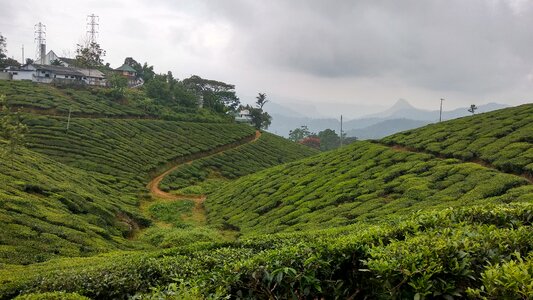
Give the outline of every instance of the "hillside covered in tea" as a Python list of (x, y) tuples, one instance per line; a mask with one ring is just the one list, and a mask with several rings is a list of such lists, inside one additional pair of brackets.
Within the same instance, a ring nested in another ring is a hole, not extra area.
[[(0, 300), (17, 297), (81, 299), (82, 295), (94, 299), (331, 299), (408, 299), (454, 298), (527, 299), (533, 294), (533, 189), (526, 163), (517, 163), (515, 156), (521, 154), (524, 162), (531, 148), (525, 132), (530, 123), (527, 105), (428, 126), (371, 142), (360, 142), (322, 153), (220, 116), (204, 121), (139, 114), (140, 119), (132, 118), (130, 103), (111, 104), (125, 115), (106, 118), (88, 111), (68, 118), (63, 114), (52, 113), (56, 104), (40, 109), (21, 109), (20, 119), (28, 128), (24, 147), (0, 163), (0, 226)], [(14, 110), (29, 99), (16, 92), (24, 88), (36, 99), (43, 95), (61, 98), (57, 103), (68, 103), (79, 98), (97, 100), (107, 91), (73, 90), (62, 99), (67, 90), (51, 87), (6, 84), (7, 95), (17, 95)], [(477, 149), (469, 155), (449, 140)], [(489, 149), (500, 147), (502, 156)]]

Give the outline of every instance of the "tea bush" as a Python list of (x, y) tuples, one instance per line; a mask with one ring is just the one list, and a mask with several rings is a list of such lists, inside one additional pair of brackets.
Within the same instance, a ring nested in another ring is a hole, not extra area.
[(228, 123), (232, 120), (226, 116), (214, 113), (205, 109), (192, 109), (175, 106), (157, 104), (154, 100), (149, 98), (142, 89), (126, 89), (125, 98), (118, 102), (112, 94), (112, 89), (96, 87), (60, 88), (45, 84), (40, 84), (24, 81), (0, 81), (0, 95), (6, 95), (10, 106), (16, 107), (24, 111), (40, 114), (67, 116), (70, 111), (73, 116), (124, 118), (151, 118), (182, 121)]
[(260, 138), (255, 142), (243, 145), (216, 155), (204, 158), (182, 166), (177, 169), (164, 178), (162, 182), (161, 187), (166, 190), (176, 190), (196, 185), (212, 177), (222, 177), (228, 179), (234, 179), (246, 175), (277, 165), (303, 158), (318, 153), (316, 150), (295, 143), (289, 142), (285, 139), (266, 132), (263, 132)]
[(268, 233), (341, 226), (364, 220), (371, 222), (378, 221), (390, 215), (410, 214), (414, 211), (439, 208), (456, 207), (485, 203), (505, 203), (513, 201), (531, 201), (533, 197), (533, 188), (526, 179), (517, 176), (506, 174), (471, 163), (466, 163), (453, 159), (438, 159), (431, 155), (398, 151), (366, 142), (358, 142), (341, 149), (329, 152), (246, 176), (227, 184), (211, 193), (206, 204), (210, 224), (229, 223), (240, 228), (242, 233), (260, 232)]
[(424, 127), (403, 132), (384, 138), (381, 142), (391, 145), (401, 145), (441, 155), (467, 160), (480, 160), (490, 163), (500, 170), (511, 173), (533, 175), (533, 150), (532, 146), (533, 140), (533, 104), (518, 106), (430, 125)]
[[(486, 205), (424, 212), (402, 217), (391, 217), (378, 224), (359, 223), (337, 228), (270, 235), (249, 236), (235, 242), (195, 243), (162, 251), (115, 253), (81, 259), (63, 259), (32, 266), (7, 266), (0, 270), (0, 294), (2, 298), (28, 293), (54, 291), (76, 292), (95, 299), (122, 298), (135, 295), (137, 299), (170, 298), (180, 295), (192, 294), (196, 297), (273, 298), (347, 298), (352, 297), (386, 299), (417, 298), (421, 299), (439, 297), (450, 298), (480, 295), (488, 297), (527, 295), (532, 270), (521, 257), (528, 257), (533, 249), (531, 222), (533, 218), (532, 203)], [(504, 267), (506, 271), (494, 271)]]
[(34, 151), (44, 154), (65, 164), (85, 170), (109, 175), (107, 183), (115, 184), (123, 188), (134, 185), (141, 186), (148, 181), (149, 173), (181, 157), (195, 154), (238, 141), (254, 135), (254, 129), (249, 126), (234, 124), (220, 124), (177, 122), (150, 120), (85, 119), (71, 119), (69, 131), (66, 131), (67, 120), (63, 118), (45, 116), (25, 115), (23, 122), (28, 125), (27, 146)]

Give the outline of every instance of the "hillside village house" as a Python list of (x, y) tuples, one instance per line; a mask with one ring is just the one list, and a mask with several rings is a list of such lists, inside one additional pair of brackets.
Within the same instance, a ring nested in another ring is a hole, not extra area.
[(102, 86), (106, 86), (105, 74), (98, 70), (94, 69), (90, 69), (76, 68), (61, 66), (32, 63), (33, 64), (28, 64), (16, 69), (12, 68), (6, 71), (11, 74), (13, 80), (28, 80), (41, 83), (83, 83), (91, 85)]
[(134, 87), (139, 86), (143, 84), (143, 80), (139, 78), (137, 78), (137, 71), (133, 68), (126, 64), (124, 64), (118, 68), (117, 67), (114, 71), (119, 74), (127, 78), (128, 80), (128, 86), (130, 87)]
[(236, 113), (235, 117), (235, 121), (242, 123), (247, 123), (251, 124), (252, 122), (252, 118), (249, 110), (247, 109), (243, 109)]
[[(11, 67), (7, 68), (1, 72), (0, 80), (27, 80), (42, 83), (60, 83), (87, 84), (93, 86), (108, 86), (105, 74), (99, 70), (95, 69), (88, 69), (75, 67), (75, 59), (64, 57), (59, 57), (53, 50), (45, 54), (45, 47), (41, 51), (41, 57), (31, 64), (27, 64), (20, 67)], [(118, 68), (109, 70), (128, 78), (128, 86), (132, 88), (142, 86), (144, 82), (142, 79), (137, 77), (137, 71), (127, 64), (124, 64)]]

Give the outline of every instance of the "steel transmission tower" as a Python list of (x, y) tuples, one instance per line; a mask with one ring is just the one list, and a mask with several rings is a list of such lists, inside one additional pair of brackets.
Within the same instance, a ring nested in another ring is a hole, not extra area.
[(96, 43), (96, 39), (98, 34), (99, 24), (99, 17), (94, 14), (90, 14), (92, 15), (87, 16), (87, 33), (88, 41), (89, 45)]
[(47, 53), (43, 53), (46, 51), (46, 25), (45, 25), (40, 22), (34, 26), (35, 38), (35, 42), (37, 43), (36, 52), (36, 57), (38, 60), (42, 58)]

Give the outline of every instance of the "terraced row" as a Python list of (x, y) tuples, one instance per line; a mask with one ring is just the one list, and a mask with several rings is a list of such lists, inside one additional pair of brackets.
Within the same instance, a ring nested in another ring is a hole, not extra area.
[(355, 297), (380, 299), (449, 298), (527, 299), (532, 293), (533, 252), (532, 204), (515, 204), (487, 205), (418, 213), (405, 218), (392, 217), (387, 221), (373, 225), (360, 223), (340, 228), (273, 235), (258, 235), (231, 243), (202, 243), (156, 252), (123, 252), (86, 258), (56, 260), (33, 266), (9, 266), (0, 270), (0, 298), (8, 299), (20, 293), (56, 291), (78, 292), (87, 296), (101, 299), (122, 298), (133, 295), (149, 299), (171, 299), (240, 298), (244, 297), (289, 299), (294, 298), (335, 298), (346, 299)]
[(430, 125), (420, 128), (399, 133), (383, 139), (382, 142), (389, 145), (400, 145), (427, 152), (468, 161), (482, 161), (488, 163), (505, 172), (533, 176), (533, 104), (519, 106), (450, 121)]
[[(118, 249), (133, 248), (132, 244), (126, 242), (124, 238), (130, 229), (127, 219), (137, 218), (137, 222), (144, 222), (135, 212), (137, 201), (135, 195), (124, 194), (108, 185), (106, 181), (114, 179), (103, 175), (93, 174), (60, 163), (28, 150), (21, 150), (20, 154), (8, 160), (0, 160), (0, 225), (0, 264), (25, 264), (44, 261), (54, 257), (77, 256), (86, 256)], [(119, 213), (125, 217), (121, 220), (116, 218)]]
[(191, 121), (198, 122), (210, 122), (227, 123), (231, 120), (222, 115), (216, 114), (204, 109), (193, 109), (175, 106), (164, 106), (147, 97), (143, 90), (127, 89), (125, 93), (125, 99), (116, 100), (112, 93), (112, 89), (106, 88), (63, 87), (61, 88), (53, 86), (24, 81), (0, 81), (0, 94), (5, 95), (10, 106), (15, 106), (24, 111), (41, 114), (67, 116), (70, 111), (74, 116), (124, 118), (144, 118)]
[(526, 179), (514, 175), (506, 174), (471, 163), (464, 163), (455, 159), (438, 159), (431, 155), (399, 151), (367, 142), (358, 142), (344, 148), (273, 168), (241, 178), (211, 193), (206, 204), (210, 224), (224, 224), (239, 227), (242, 233), (268, 233), (342, 226), (361, 221), (378, 221), (393, 215), (397, 216), (410, 214), (414, 211), (466, 206), (485, 203), (503, 203), (533, 200), (533, 187)]
[[(115, 176), (118, 180), (126, 180), (122, 184), (124, 188), (128, 185), (137, 187), (141, 183), (146, 183), (150, 172), (182, 156), (198, 153), (245, 138), (254, 134), (253, 128), (244, 125), (177, 122), (150, 120), (87, 119), (81, 118), (71, 120), (68, 133), (66, 129), (67, 122), (65, 118), (25, 115), (24, 122), (30, 127), (27, 146), (31, 149), (71, 166), (85, 170)], [(130, 184), (130, 180), (137, 181)]]
[(213, 177), (218, 178), (233, 179), (256, 172), (277, 165), (303, 158), (318, 153), (317, 150), (294, 143), (289, 142), (284, 138), (265, 132), (263, 132), (260, 138), (256, 141), (242, 146), (238, 148), (229, 150), (219, 154), (202, 159), (196, 160), (190, 164), (183, 165), (165, 177), (162, 182), (161, 187), (166, 190), (177, 190), (196, 185), (203, 182), (207, 179)]

